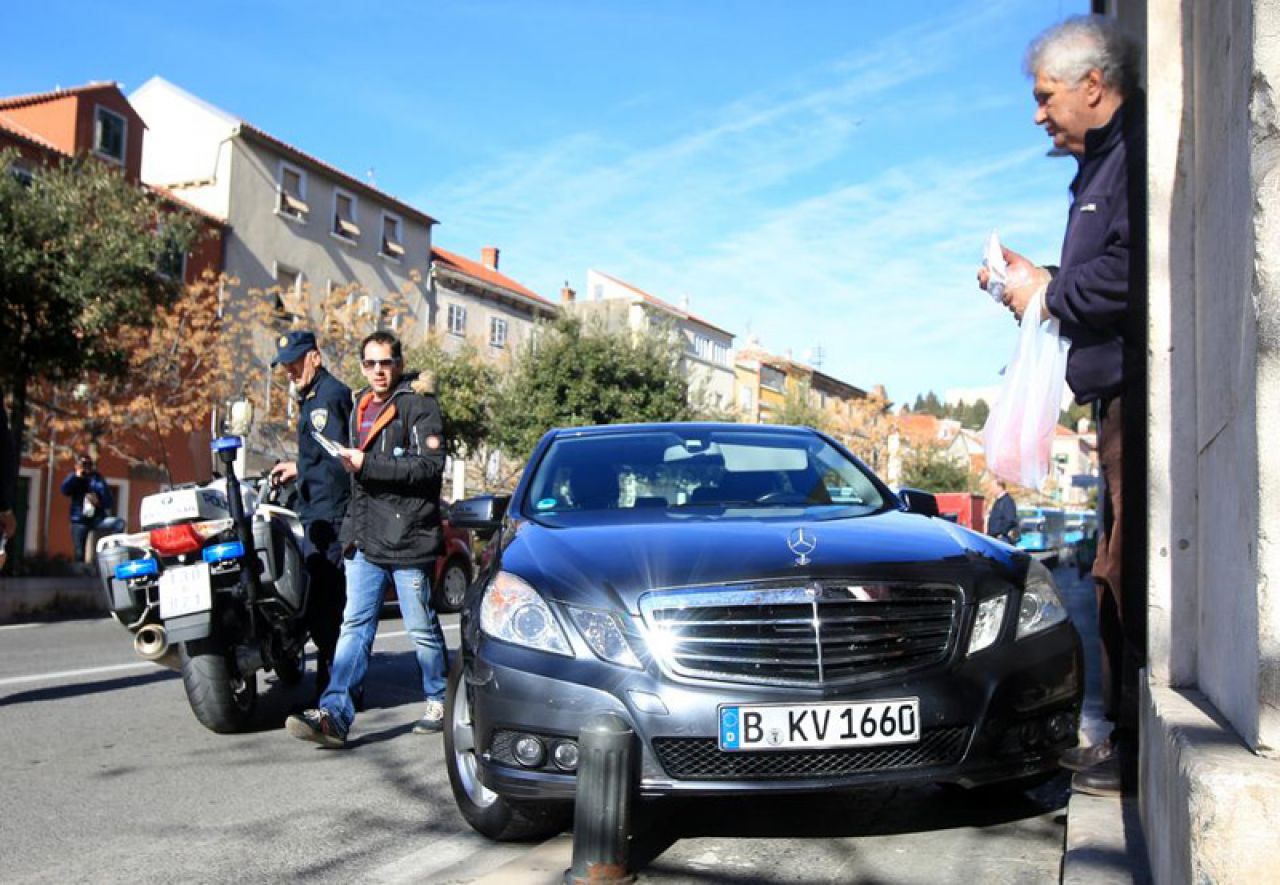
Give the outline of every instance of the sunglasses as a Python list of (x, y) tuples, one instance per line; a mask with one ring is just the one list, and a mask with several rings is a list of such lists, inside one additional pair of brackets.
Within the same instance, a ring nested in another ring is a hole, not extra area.
[(399, 362), (396, 358), (390, 358), (388, 359), (366, 359), (361, 361), (361, 365), (364, 370), (371, 370), (379, 368), (390, 370)]

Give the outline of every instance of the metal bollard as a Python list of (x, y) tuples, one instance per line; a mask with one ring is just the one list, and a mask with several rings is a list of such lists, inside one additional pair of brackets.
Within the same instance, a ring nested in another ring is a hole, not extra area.
[(630, 834), (634, 732), (625, 720), (611, 712), (593, 716), (584, 726), (579, 735), (580, 758), (577, 775), (572, 867), (565, 872), (565, 885), (623, 885), (636, 880), (628, 871), (628, 839)]

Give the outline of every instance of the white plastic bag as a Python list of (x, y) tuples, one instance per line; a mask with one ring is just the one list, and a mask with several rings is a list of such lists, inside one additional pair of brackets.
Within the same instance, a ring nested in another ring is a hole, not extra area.
[(1059, 335), (1059, 321), (1055, 318), (1040, 322), (1044, 288), (1031, 297), (1021, 321), (1019, 337), (999, 395), (991, 410), (983, 432), (987, 467), (996, 476), (1024, 487), (1038, 490), (1048, 473), (1053, 439), (1061, 406), (1069, 340)]

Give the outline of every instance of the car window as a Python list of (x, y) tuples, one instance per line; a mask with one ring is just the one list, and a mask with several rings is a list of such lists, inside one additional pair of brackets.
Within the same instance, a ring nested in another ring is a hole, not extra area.
[(683, 431), (668, 428), (566, 436), (553, 442), (532, 476), (527, 488), (527, 506), (534, 514), (633, 512), (662, 513), (750, 508), (832, 506), (878, 509), (886, 503), (873, 481), (858, 464), (817, 434), (800, 432), (764, 432), (757, 429), (708, 429), (693, 427)]

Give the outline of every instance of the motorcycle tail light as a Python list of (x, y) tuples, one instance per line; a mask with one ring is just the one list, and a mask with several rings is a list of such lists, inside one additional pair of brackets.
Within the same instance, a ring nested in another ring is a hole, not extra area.
[(192, 553), (200, 549), (206, 540), (224, 532), (232, 526), (232, 519), (222, 519), (182, 524), (154, 529), (149, 532), (151, 545), (161, 556), (172, 556)]

